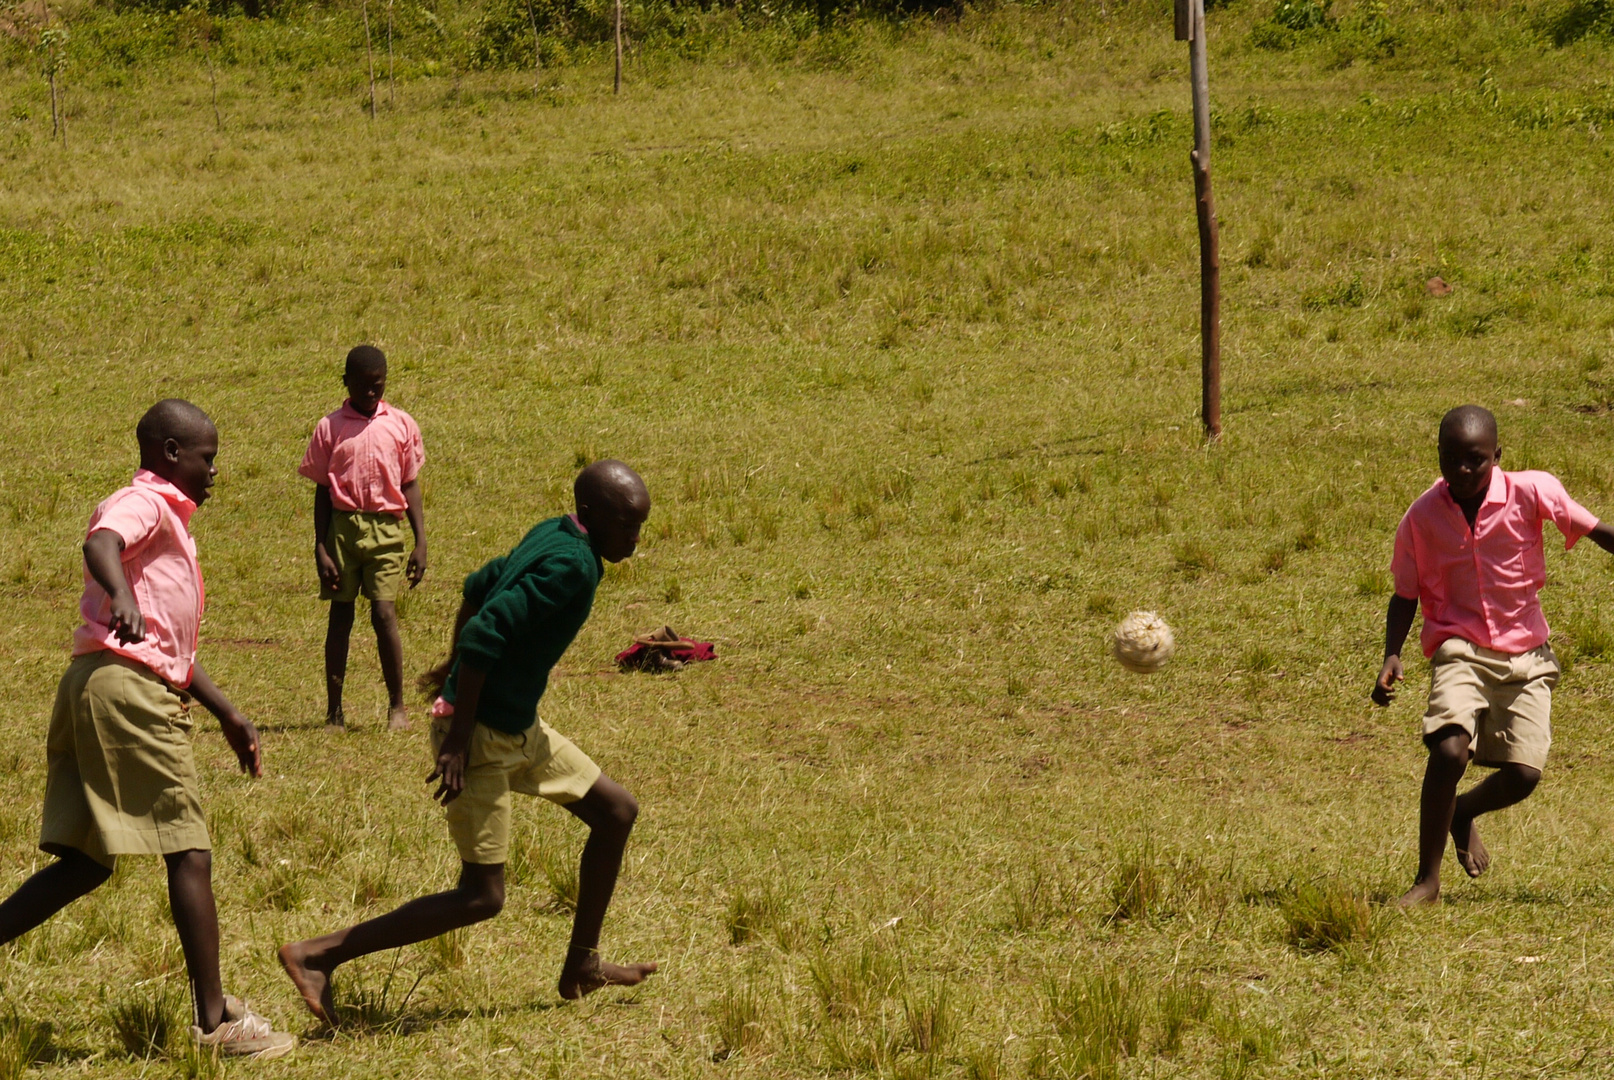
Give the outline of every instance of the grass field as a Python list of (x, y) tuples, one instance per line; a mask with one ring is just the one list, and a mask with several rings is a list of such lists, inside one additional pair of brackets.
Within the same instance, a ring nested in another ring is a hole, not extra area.
[[(309, 1037), (294, 1060), (230, 1073), (377, 1076), (1521, 1077), (1610, 1074), (1614, 635), (1604, 554), (1550, 550), (1546, 609), (1569, 669), (1558, 693), (1554, 758), (1537, 796), (1487, 824), (1496, 867), (1430, 912), (1384, 911), (1412, 874), (1422, 661), (1393, 710), (1372, 709), (1394, 524), (1436, 473), (1433, 425), (1448, 406), (1478, 400), (1500, 414), (1505, 466), (1553, 469), (1595, 513), (1614, 511), (1614, 257), (1607, 38), (1552, 45), (1540, 12), (1481, 2), (1341, 9), (1337, 28), (1274, 35), (1264, 2), (1241, 0), (1212, 14), (1216, 182), (1224, 237), (1226, 438), (1207, 448), (1198, 435), (1196, 244), (1189, 180), (1186, 58), (1158, 4), (1016, 9), (785, 39), (713, 24), (697, 59), (651, 41), (632, 57), (619, 99), (597, 55), (542, 72), (450, 70), (404, 55), (395, 99), (370, 120), (349, 22), (225, 23), (217, 127), (199, 53), (124, 64), (86, 53), (66, 69), (67, 145), (52, 141), (45, 83), (15, 49), (0, 81), (11, 114), (0, 137), (0, 644), (12, 693), (0, 731), (0, 884), (34, 868), (46, 717), (75, 615), (81, 529), (93, 505), (133, 471), (132, 424), (158, 396), (188, 396), (213, 414), (223, 436), (218, 494), (194, 522), (210, 590), (204, 663), (266, 735), (267, 776), (244, 781), (212, 724), (197, 739), (215, 842), (227, 986)], [(639, 557), (612, 569), (545, 702), (545, 715), (638, 795), (644, 808), (605, 938), (612, 958), (662, 962), (648, 987), (562, 1006), (554, 994), (579, 831), (551, 806), (522, 805), (506, 913), (461, 935), (353, 966), (339, 988), (353, 1022), (333, 1037), (308, 1026), (271, 948), (450, 883), (456, 857), (427, 794), (425, 734), (387, 734), (376, 662), (360, 621), (345, 737), (324, 734), (309, 488), (294, 472), (312, 424), (341, 401), (340, 358), (362, 340), (393, 357), (390, 397), (422, 423), (432, 569), (402, 608), (408, 666), (420, 671), (444, 649), (461, 577), (565, 505), (576, 465), (609, 454), (637, 465), (657, 500)], [(210, 1075), (208, 1061), (127, 1053), (183, 1000), (184, 979), (155, 861), (138, 860), (101, 892), (0, 953), (0, 1074)], [(668, 677), (617, 675), (610, 659), (632, 633), (665, 623), (718, 644), (721, 660)], [(1178, 629), (1179, 658), (1159, 676), (1126, 675), (1106, 655), (1107, 631), (1132, 608), (1159, 609)], [(136, 24), (87, 13), (103, 35)]]

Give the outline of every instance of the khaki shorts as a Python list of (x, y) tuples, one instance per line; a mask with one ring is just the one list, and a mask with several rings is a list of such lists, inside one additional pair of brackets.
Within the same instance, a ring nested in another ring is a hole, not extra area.
[(325, 544), (339, 571), (339, 582), (334, 590), (321, 585), (321, 599), (352, 602), (361, 594), (370, 601), (394, 601), (403, 587), (409, 551), (403, 521), (391, 515), (334, 510)]
[(1442, 643), (1431, 658), (1432, 672), (1428, 708), (1422, 724), (1426, 739), (1447, 726), (1459, 727), (1469, 734), (1476, 764), (1492, 766), (1512, 762), (1543, 769), (1551, 742), (1550, 715), (1552, 690), (1561, 674), (1557, 658), (1547, 643), (1516, 656), (1480, 647), (1462, 638), (1451, 638)]
[(104, 649), (74, 658), (59, 685), (47, 741), (48, 774), (39, 847), (55, 855), (72, 847), (111, 868), (117, 855), (158, 854), (210, 849), (210, 839), (199, 799), (187, 699), (145, 666)]
[[(461, 793), (447, 807), (448, 828), (464, 863), (501, 864), (508, 860), (512, 791), (543, 798), (562, 806), (582, 799), (602, 773), (599, 767), (575, 745), (540, 719), (524, 733), (512, 734), (498, 731), (479, 723), (475, 725)], [(431, 727), (433, 764), (453, 719), (446, 717), (435, 718)]]

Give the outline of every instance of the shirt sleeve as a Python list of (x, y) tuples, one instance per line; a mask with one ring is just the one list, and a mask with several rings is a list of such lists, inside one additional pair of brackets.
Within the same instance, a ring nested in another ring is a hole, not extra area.
[(108, 530), (118, 535), (124, 542), (125, 556), (136, 550), (154, 535), (162, 521), (161, 496), (145, 494), (137, 490), (126, 493), (110, 502), (91, 523), (86, 538), (97, 531)]
[(1418, 571), (1412, 515), (1410, 509), (1400, 523), (1396, 533), (1391, 567), (1395, 594), (1405, 599), (1416, 600), (1420, 598), (1420, 577)]
[(1537, 497), (1538, 510), (1542, 521), (1550, 520), (1565, 538), (1565, 550), (1571, 549), (1579, 539), (1592, 531), (1599, 523), (1599, 519), (1570, 497), (1560, 481), (1548, 473), (1539, 473), (1533, 478)]
[(332, 449), (331, 429), (328, 419), (322, 419), (317, 425), (298, 470), (299, 474), (321, 485), (330, 485), (329, 468)]
[(510, 587), (490, 598), (462, 630), (458, 649), (463, 660), (485, 670), (503, 657), (512, 639), (528, 628), (540, 624), (590, 586), (589, 575), (581, 563), (568, 559), (551, 559), (540, 563)]
[(411, 419), (408, 425), (408, 432), (402, 451), (401, 483), (407, 484), (417, 479), (424, 463), (425, 457), (422, 438), (418, 425)]
[(508, 561), (508, 556), (499, 556), (468, 576), (464, 582), (462, 593), (464, 599), (480, 606), (488, 592), (501, 576)]

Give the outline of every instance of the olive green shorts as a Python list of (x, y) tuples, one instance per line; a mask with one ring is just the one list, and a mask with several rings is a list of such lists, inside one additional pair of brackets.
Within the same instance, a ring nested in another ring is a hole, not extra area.
[[(500, 865), (508, 860), (513, 791), (565, 805), (583, 798), (601, 775), (601, 769), (579, 748), (540, 719), (524, 733), (512, 734), (475, 724), (461, 793), (447, 805), (447, 825), (463, 862)], [(433, 764), (453, 719), (439, 716), (431, 726)]]
[(370, 601), (395, 601), (404, 584), (409, 551), (404, 521), (389, 514), (334, 510), (325, 545), (340, 572), (336, 589), (321, 586), (321, 599), (352, 602), (361, 594)]
[(1426, 738), (1449, 726), (1461, 727), (1469, 736), (1475, 764), (1493, 766), (1511, 762), (1542, 769), (1546, 763), (1551, 742), (1551, 695), (1561, 671), (1556, 656), (1547, 643), (1521, 654), (1508, 654), (1482, 647), (1457, 637), (1442, 642), (1431, 658), (1431, 687), (1422, 729)]
[(117, 855), (158, 854), (210, 849), (210, 839), (201, 806), (192, 746), (188, 700), (147, 667), (105, 649), (73, 658), (59, 685), (47, 740), (48, 774), (39, 847), (55, 855), (74, 848), (111, 868)]

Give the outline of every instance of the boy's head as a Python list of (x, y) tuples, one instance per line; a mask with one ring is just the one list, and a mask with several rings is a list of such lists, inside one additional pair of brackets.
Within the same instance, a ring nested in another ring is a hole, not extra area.
[(611, 562), (618, 562), (632, 555), (638, 542), (641, 527), (649, 515), (651, 504), (647, 488), (637, 473), (623, 462), (616, 460), (602, 460), (589, 465), (579, 473), (574, 484), (577, 517), (589, 534), (591, 546), (600, 557)]
[(210, 418), (194, 404), (180, 399), (165, 399), (152, 406), (137, 423), (136, 434), (140, 449), (141, 467), (170, 481), (198, 506), (208, 498), (217, 471), (214, 460), (218, 451), (218, 433)]
[(385, 390), (387, 371), (387, 359), (380, 349), (370, 345), (361, 345), (351, 349), (346, 358), (343, 381), (349, 393), (351, 404), (356, 411), (365, 416), (373, 416), (381, 401)]
[(1477, 405), (1466, 405), (1450, 410), (1442, 419), (1439, 430), (1439, 457), (1441, 471), (1455, 500), (1465, 500), (1482, 497), (1489, 488), (1492, 471), (1500, 458), (1496, 420), (1491, 412)]

